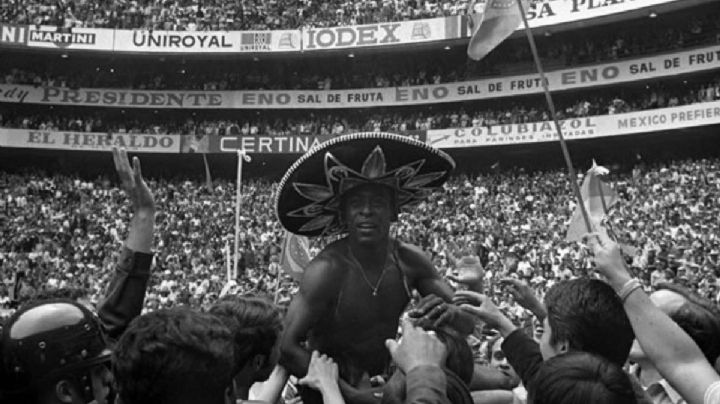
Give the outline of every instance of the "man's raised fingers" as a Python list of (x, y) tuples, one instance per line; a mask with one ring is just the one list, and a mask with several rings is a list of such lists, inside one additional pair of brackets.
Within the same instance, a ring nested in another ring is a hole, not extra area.
[(133, 170), (135, 177), (137, 181), (141, 181), (142, 180), (142, 176), (140, 160), (136, 155), (133, 159)]
[(122, 165), (124, 170), (129, 171), (127, 172), (131, 171), (131, 169), (127, 153), (127, 151), (125, 148), (121, 148), (120, 151), (120, 162)]
[(113, 146), (112, 149), (112, 155), (114, 164), (116, 171), (119, 171), (120, 169), (120, 164), (119, 162), (120, 158), (119, 153), (119, 149), (115, 146)]

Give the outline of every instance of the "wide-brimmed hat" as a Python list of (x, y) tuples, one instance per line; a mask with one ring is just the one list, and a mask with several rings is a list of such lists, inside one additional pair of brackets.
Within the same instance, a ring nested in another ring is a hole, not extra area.
[(297, 160), (286, 173), (280, 182), (276, 198), (276, 213), (283, 227), (293, 233), (307, 236), (332, 235), (346, 231), (339, 219), (340, 198), (350, 190), (365, 184), (377, 184), (386, 186), (395, 191), (396, 203), (398, 208), (419, 202), (446, 181), (455, 166), (454, 160), (445, 153), (413, 138), (383, 132), (369, 132), (346, 135), (334, 138), (311, 149)]

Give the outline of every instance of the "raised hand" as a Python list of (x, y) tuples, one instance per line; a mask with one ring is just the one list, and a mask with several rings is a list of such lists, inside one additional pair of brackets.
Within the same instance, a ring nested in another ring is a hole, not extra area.
[(471, 314), (491, 327), (500, 331), (505, 336), (512, 332), (516, 327), (499, 309), (492, 301), (489, 297), (472, 291), (457, 291), (452, 301), (463, 311)]
[(459, 261), (458, 265), (459, 269), (457, 275), (453, 274), (448, 275), (448, 278), (454, 281), (465, 285), (475, 292), (482, 292), (483, 279), (484, 275), (484, 271), (479, 259), (472, 259), (472, 257), (465, 257)]
[(512, 294), (517, 303), (537, 316), (541, 320), (546, 317), (546, 312), (544, 306), (537, 297), (531, 287), (526, 282), (512, 278), (507, 278), (500, 280), (500, 283), (506, 286), (508, 291)]
[(403, 372), (407, 373), (413, 369), (422, 366), (443, 366), (447, 357), (447, 349), (444, 345), (433, 332), (426, 332), (422, 328), (413, 326), (411, 322), (408, 318), (403, 318), (401, 323), (402, 329), (402, 337), (400, 342), (390, 339), (386, 340), (386, 346), (390, 353), (394, 361)]
[(587, 245), (593, 253), (597, 270), (608, 279), (608, 280), (616, 289), (633, 277), (628, 270), (619, 245), (610, 239), (606, 233), (594, 233), (586, 236), (585, 241)]
[(408, 313), (411, 318), (415, 319), (418, 326), (425, 328), (437, 328), (445, 324), (462, 331), (457, 327), (458, 322), (462, 322), (462, 317), (465, 317), (463, 312), (460, 308), (453, 304), (445, 302), (442, 298), (432, 294), (423, 297), (415, 308)]
[(145, 181), (142, 176), (140, 162), (138, 157), (134, 157), (132, 167), (130, 165), (126, 150), (113, 147), (112, 151), (115, 167), (121, 182), (121, 185), (127, 194), (132, 203), (135, 213), (144, 212), (155, 212), (155, 204), (153, 196)]
[(323, 354), (322, 355), (317, 351), (312, 351), (311, 359), (306, 376), (298, 381), (299, 384), (310, 387), (319, 391), (322, 391), (331, 387), (334, 385), (337, 386), (339, 375), (338, 366), (332, 359)]

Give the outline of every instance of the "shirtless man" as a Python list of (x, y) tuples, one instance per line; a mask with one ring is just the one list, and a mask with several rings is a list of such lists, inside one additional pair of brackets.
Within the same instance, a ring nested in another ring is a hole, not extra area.
[[(398, 210), (409, 187), (403, 186), (414, 179), (436, 177), (432, 182), (415, 181), (421, 185), (442, 185), (454, 164), (448, 156), (419, 142), (398, 141), (393, 135), (377, 134), (359, 138), (347, 135), (349, 147), (332, 146), (314, 153), (319, 154), (325, 151), (325, 173), (330, 186), (326, 191), (335, 191), (324, 206), (338, 220), (334, 224), (348, 235), (329, 245), (313, 259), (306, 269), (298, 293), (292, 301), (286, 319), (286, 328), (281, 343), (281, 363), (293, 374), (301, 378), (306, 373), (312, 350), (317, 350), (333, 358), (340, 367), (341, 389), (348, 403), (378, 403), (381, 396), (371, 389), (357, 387), (365, 377), (386, 373), (390, 357), (383, 343), (396, 336), (400, 316), (410, 301), (412, 288), (427, 298), (410, 314), (425, 321), (450, 323), (464, 333), (469, 333), (473, 326), (466, 314), (449, 303), (454, 293), (436, 271), (426, 254), (417, 247), (401, 242), (390, 236), (390, 223), (397, 218)], [(286, 229), (290, 221), (283, 221), (283, 192), (293, 177), (293, 168), (300, 172), (304, 164), (312, 164), (312, 156), (300, 164), (292, 167), (281, 184), (278, 202), (278, 214)], [(427, 171), (418, 171), (408, 178), (391, 178), (394, 173), (424, 157)], [(385, 155), (401, 161), (394, 171), (386, 170)], [(342, 167), (343, 175), (333, 176), (332, 162)], [(309, 404), (319, 401), (304, 393), (303, 402)], [(293, 188), (305, 191), (307, 187), (298, 181)], [(427, 173), (434, 165), (445, 170)], [(314, 202), (322, 203), (316, 195), (309, 195)], [(362, 163), (362, 167), (351, 167), (353, 155), (357, 166)], [(340, 178), (338, 186), (332, 186), (336, 176)], [(356, 160), (359, 155), (366, 160)]]

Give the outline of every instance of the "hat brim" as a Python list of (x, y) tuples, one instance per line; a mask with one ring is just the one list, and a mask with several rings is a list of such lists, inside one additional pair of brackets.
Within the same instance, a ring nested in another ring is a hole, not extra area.
[(332, 235), (346, 231), (339, 221), (340, 198), (349, 191), (363, 184), (375, 184), (387, 186), (395, 192), (397, 208), (414, 204), (426, 198), (428, 194), (442, 185), (455, 167), (455, 162), (448, 154), (412, 138), (383, 132), (370, 132), (340, 136), (314, 147), (298, 159), (286, 173), (280, 182), (276, 197), (276, 213), (280, 222), (285, 229), (295, 234), (307, 236)]

